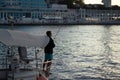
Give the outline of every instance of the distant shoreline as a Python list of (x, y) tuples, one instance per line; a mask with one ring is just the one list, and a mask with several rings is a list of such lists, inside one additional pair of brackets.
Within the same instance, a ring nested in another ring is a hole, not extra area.
[[(70, 23), (72, 24), (68, 23), (64, 24), (60, 23), (62, 24), (55, 24), (57, 23), (52, 24), (54, 23), (50, 24), (46, 23), (42, 24), (36, 23), (38, 24), (29, 23), (27, 24), (14, 24), (14, 26), (22, 26), (26, 25), (33, 26), (34, 25), (35, 26), (42, 25), (40, 26), (44, 25), (48, 26), (49, 24), (49, 26), (56, 25), (120, 25), (120, 23)], [(10, 26), (10, 24), (0, 24), (1, 27), (3, 25)]]

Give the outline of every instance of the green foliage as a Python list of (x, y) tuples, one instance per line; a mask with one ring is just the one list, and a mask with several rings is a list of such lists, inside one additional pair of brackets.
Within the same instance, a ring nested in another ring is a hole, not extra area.
[(60, 4), (65, 4), (69, 7), (67, 8), (78, 8), (83, 6), (84, 4), (85, 6), (84, 1), (85, 0), (60, 0), (59, 3)]

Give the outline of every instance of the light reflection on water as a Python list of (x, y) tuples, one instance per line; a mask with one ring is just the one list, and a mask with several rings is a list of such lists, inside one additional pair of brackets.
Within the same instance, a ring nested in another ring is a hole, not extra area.
[[(77, 27), (62, 28), (59, 34), (57, 39), (58, 43), (56, 44), (60, 45), (55, 52), (60, 52), (59, 47), (63, 48), (61, 49), (62, 51), (56, 55), (58, 62), (55, 63), (62, 63), (61, 65), (57, 65), (53, 66), (56, 67), (58, 71), (58, 72), (55, 73), (62, 77), (62, 79), (78, 80), (89, 79), (101, 80), (102, 79), (119, 79), (120, 77), (119, 56), (120, 58), (119, 47), (119, 41), (120, 37), (118, 36), (120, 32), (120, 30), (119, 26), (110, 26), (112, 27), (106, 26), (75, 26)], [(60, 69), (59, 71), (59, 67), (61, 67)], [(64, 35), (64, 39), (63, 37)], [(116, 39), (117, 37), (117, 41)], [(116, 52), (117, 50), (117, 54)]]
[(88, 26), (84, 26), (80, 25), (82, 26), (40, 26), (34, 27), (36, 26), (30, 27), (16, 27), (15, 29), (26, 31), (32, 34), (37, 34), (35, 35), (44, 34), (48, 30), (52, 30), (53, 34), (54, 37), (58, 31), (59, 28), (60, 30), (55, 39), (56, 47), (54, 50), (54, 58), (51, 71), (53, 73), (50, 77), (50, 80), (91, 80), (89, 79), (96, 80), (119, 80), (120, 78), (120, 47), (119, 43), (120, 39), (120, 26), (94, 26), (92, 25)]

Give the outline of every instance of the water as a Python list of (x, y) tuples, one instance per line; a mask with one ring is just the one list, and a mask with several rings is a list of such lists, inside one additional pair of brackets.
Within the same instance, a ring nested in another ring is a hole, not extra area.
[[(52, 74), (50, 77), (50, 80), (120, 80), (120, 47), (119, 43), (120, 39), (120, 26), (116, 26), (116, 25), (111, 26), (87, 25), (86, 26), (80, 25), (76, 26), (72, 25), (74, 26), (15, 26), (15, 28), (13, 29), (29, 32), (27, 33), (38, 35), (44, 35), (47, 30), (51, 30), (53, 33), (53, 37), (55, 37), (55, 40), (56, 46), (54, 49), (54, 58), (51, 70)], [(0, 27), (3, 28), (9, 28), (7, 27)]]

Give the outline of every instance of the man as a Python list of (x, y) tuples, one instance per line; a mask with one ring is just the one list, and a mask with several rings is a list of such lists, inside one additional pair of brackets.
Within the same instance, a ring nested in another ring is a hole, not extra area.
[(45, 55), (45, 59), (43, 65), (43, 70), (49, 72), (50, 71), (51, 63), (52, 65), (53, 53), (53, 49), (55, 46), (53, 39), (52, 38), (51, 39), (52, 35), (51, 31), (47, 31), (46, 34), (49, 38), (49, 41), (47, 45), (44, 49)]

